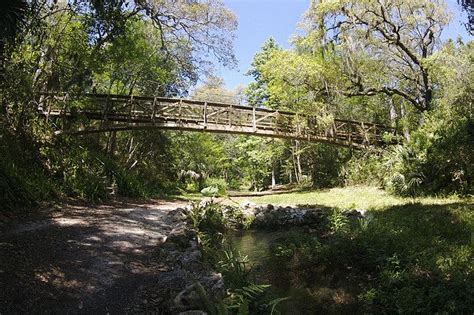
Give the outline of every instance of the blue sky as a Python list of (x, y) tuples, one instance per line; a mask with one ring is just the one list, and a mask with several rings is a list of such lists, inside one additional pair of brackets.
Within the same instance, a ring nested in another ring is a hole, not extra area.
[[(290, 47), (289, 41), (291, 37), (297, 30), (297, 25), (309, 5), (309, 0), (224, 0), (225, 4), (229, 8), (237, 15), (239, 26), (236, 34), (235, 47), (235, 51), (238, 62), (238, 68), (233, 70), (218, 67), (216, 75), (223, 77), (227, 88), (232, 89), (241, 84), (247, 85), (252, 79), (244, 74), (249, 68), (252, 60), (255, 53), (259, 51), (261, 46), (266, 39), (273, 37), (281, 46), (286, 48)], [(459, 34), (465, 39), (470, 39), (461, 22), (467, 21), (465, 15), (460, 13), (456, 0), (447, 0), (449, 6), (453, 14), (453, 21), (443, 34), (443, 38), (456, 38)]]

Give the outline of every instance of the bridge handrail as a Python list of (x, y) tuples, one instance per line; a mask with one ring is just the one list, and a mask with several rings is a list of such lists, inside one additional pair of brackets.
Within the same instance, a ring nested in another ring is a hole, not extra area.
[[(369, 143), (383, 143), (382, 134), (386, 132), (395, 134), (395, 129), (381, 124), (371, 123), (342, 119), (335, 119), (328, 123), (320, 124), (318, 120), (319, 116), (244, 105), (179, 98), (88, 93), (82, 94), (54, 93), (41, 93), (39, 103), (43, 114), (48, 117), (53, 116), (71, 117), (78, 114), (93, 120), (112, 121), (116, 123), (115, 129), (122, 130), (136, 127), (136, 124), (150, 124), (155, 127), (156, 120), (161, 121), (162, 128), (190, 130), (202, 128), (216, 132), (222, 132), (258, 134), (276, 137), (283, 137), (332, 142), (351, 146), (355, 143), (364, 146)], [(83, 99), (92, 100), (91, 107), (72, 109), (65, 104), (73, 99)]]
[[(78, 97), (101, 98), (110, 100), (112, 99), (135, 100), (170, 102), (168, 103), (177, 102), (184, 102), (197, 105), (203, 105), (226, 108), (224, 107), (231, 107), (236, 109), (249, 110), (254, 108), (253, 106), (249, 106), (237, 104), (218, 102), (188, 99), (186, 98), (160, 97), (139, 96), (133, 95), (107, 94), (99, 93), (85, 93), (74, 95)], [(387, 126), (382, 124), (369, 122), (363, 122), (345, 119), (334, 118), (334, 122), (348, 123), (363, 126), (361, 125), (378, 127), (385, 130), (394, 132), (395, 128)], [(303, 117), (317, 117), (306, 113), (298, 113), (286, 110), (279, 110), (260, 107), (255, 107), (256, 112), (275, 113), (291, 116), (299, 115)], [(70, 96), (70, 94), (63, 92), (54, 93), (50, 92), (39, 93), (45, 96)]]

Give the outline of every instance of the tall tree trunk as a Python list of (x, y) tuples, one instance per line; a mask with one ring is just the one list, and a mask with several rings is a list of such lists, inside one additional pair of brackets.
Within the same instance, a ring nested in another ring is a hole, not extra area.
[(391, 125), (392, 127), (396, 127), (397, 122), (396, 121), (398, 117), (397, 113), (396, 108), (395, 106), (392, 98), (390, 98), (389, 101), (390, 115), (390, 119)]
[(295, 168), (296, 174), (297, 182), (300, 183), (302, 179), (302, 173), (300, 149), (300, 142), (299, 140), (295, 140), (295, 150), (296, 166), (296, 170)]
[(276, 184), (275, 173), (275, 165), (273, 164), (272, 163), (271, 179), (271, 187), (272, 189), (275, 188)]
[[(403, 126), (403, 131), (404, 137), (408, 140), (410, 140), (410, 132), (408, 127), (406, 125), (404, 128)], [(406, 115), (406, 114), (405, 106), (402, 101), (400, 109), (401, 116), (403, 119)]]
[(116, 131), (111, 131), (109, 134), (107, 145), (107, 152), (112, 158), (114, 155), (114, 154), (116, 146)]
[(293, 149), (292, 156), (293, 172), (291, 172), (295, 174), (295, 179), (298, 184), (299, 181), (297, 169), (296, 162), (296, 157), (294, 147)]

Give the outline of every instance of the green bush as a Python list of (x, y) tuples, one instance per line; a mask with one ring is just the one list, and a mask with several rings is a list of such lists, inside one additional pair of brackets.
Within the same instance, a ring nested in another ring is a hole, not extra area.
[(441, 118), (444, 112), (440, 109), (427, 114), (426, 115), (424, 124), (416, 131), (412, 133), (410, 140), (400, 145), (393, 146), (383, 151), (377, 150), (359, 154), (353, 157), (345, 167), (342, 174), (346, 179), (347, 184), (360, 184), (380, 186), (395, 194), (405, 196), (451, 194), (469, 195), (474, 193), (474, 140), (474, 120), (465, 115), (451, 114), (449, 120)]
[(304, 154), (303, 158), (310, 168), (312, 185), (318, 188), (330, 188), (343, 184), (343, 177), (339, 176), (344, 165), (349, 160), (349, 150), (345, 148), (341, 148), (331, 145), (318, 143), (309, 145)]
[(119, 170), (114, 177), (116, 181), (117, 186), (119, 195), (129, 197), (144, 197), (148, 194), (144, 186), (144, 183), (138, 179), (135, 175), (129, 173), (123, 170)]
[(210, 197), (214, 197), (219, 194), (218, 188), (214, 186), (209, 186), (211, 187), (207, 187), (201, 190), (201, 194), (204, 196)]
[(225, 180), (221, 178), (207, 178), (205, 181), (205, 186), (208, 187), (213, 187), (217, 188), (217, 193), (222, 196), (226, 194), (228, 186)]
[(18, 208), (29, 207), (34, 205), (39, 202), (52, 198), (57, 194), (57, 189), (53, 182), (48, 179), (47, 172), (36, 143), (32, 139), (28, 134), (22, 134), (19, 136), (14, 134), (0, 123), (0, 203), (2, 210), (10, 211)]
[(371, 149), (363, 152), (356, 152), (352, 158), (346, 163), (342, 169), (340, 175), (345, 180), (345, 184), (349, 186), (364, 185), (378, 187), (383, 187), (385, 182), (384, 177), (387, 175), (388, 171), (383, 163), (384, 151), (377, 149)]
[(25, 184), (17, 178), (14, 177), (7, 174), (6, 171), (0, 168), (0, 203), (4, 209), (9, 210), (30, 205), (32, 205), (34, 201), (33, 196), (28, 190)]
[(403, 195), (440, 194), (458, 194), (465, 195), (474, 193), (474, 144), (474, 122), (471, 118), (454, 115), (449, 122), (439, 119), (440, 112), (427, 116), (425, 124), (412, 134), (412, 138), (403, 146), (391, 151), (387, 157), (387, 161), (392, 161), (392, 172), (388, 178), (387, 185), (392, 192)]

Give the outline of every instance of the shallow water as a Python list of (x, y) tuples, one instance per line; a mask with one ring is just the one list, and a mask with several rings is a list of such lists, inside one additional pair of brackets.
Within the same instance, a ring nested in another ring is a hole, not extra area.
[[(273, 244), (296, 233), (301, 234), (301, 233), (308, 234), (309, 232), (303, 228), (287, 228), (289, 229), (266, 230), (256, 230), (236, 231), (232, 236), (232, 242), (236, 249), (243, 255), (248, 256), (252, 267), (252, 275), (257, 283), (271, 284), (271, 293), (279, 297), (287, 297), (290, 299), (284, 302), (279, 305), (279, 310), (284, 314), (325, 314), (358, 313), (350, 301), (352, 298), (345, 288), (338, 287), (333, 285), (331, 276), (324, 273), (311, 272), (309, 274), (302, 270), (291, 270), (283, 269), (275, 264), (271, 259), (271, 253), (270, 249)], [(341, 303), (337, 300), (350, 300)]]
[(243, 230), (235, 231), (231, 237), (233, 244), (238, 251), (244, 255), (247, 255), (251, 262), (255, 265), (262, 265), (270, 256), (270, 246), (278, 240), (286, 237), (295, 232), (303, 232), (302, 228), (295, 228), (291, 229), (263, 230)]

